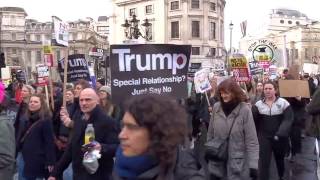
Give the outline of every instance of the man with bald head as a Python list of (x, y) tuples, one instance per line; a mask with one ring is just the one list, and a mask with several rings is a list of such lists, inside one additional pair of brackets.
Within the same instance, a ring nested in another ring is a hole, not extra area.
[[(63, 156), (60, 160), (55, 167), (51, 177), (50, 176), (49, 180), (55, 180), (68, 166), (72, 161), (73, 173), (73, 179), (78, 180), (108, 180), (112, 172), (113, 164), (113, 158), (115, 154), (119, 141), (117, 137), (119, 132), (119, 128), (117, 126), (115, 121), (105, 114), (99, 105), (99, 99), (94, 89), (90, 88), (87, 88), (81, 91), (79, 99), (80, 108), (83, 113), (82, 119), (74, 122), (74, 133), (70, 142)], [(94, 148), (101, 150), (101, 157), (98, 161), (99, 163), (99, 167), (97, 171), (93, 174), (88, 173), (82, 163), (84, 153), (82, 150), (82, 145), (84, 144), (84, 140), (85, 130), (88, 124), (93, 124), (94, 129), (95, 133), (95, 140), (97, 143)]]

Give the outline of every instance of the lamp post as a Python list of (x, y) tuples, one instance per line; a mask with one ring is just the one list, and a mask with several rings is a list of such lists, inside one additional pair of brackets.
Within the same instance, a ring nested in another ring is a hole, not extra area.
[(149, 19), (144, 19), (144, 23), (143, 23), (140, 25), (145, 27), (144, 32), (144, 34), (142, 34), (139, 28), (139, 24), (140, 20), (138, 19), (137, 19), (136, 15), (133, 15), (131, 20), (125, 19), (125, 22), (121, 26), (125, 28), (124, 30), (125, 36), (126, 38), (130, 40), (137, 39), (140, 37), (141, 37), (147, 41), (149, 41), (151, 38), (150, 29), (152, 24), (149, 21)]
[[(229, 59), (231, 57), (232, 53), (232, 32), (234, 24), (233, 25), (232, 20), (229, 25), (230, 33), (230, 42), (229, 55)], [(227, 56), (227, 63), (226, 61), (227, 65), (227, 71), (228, 75), (230, 75), (230, 71), (229, 60)]]

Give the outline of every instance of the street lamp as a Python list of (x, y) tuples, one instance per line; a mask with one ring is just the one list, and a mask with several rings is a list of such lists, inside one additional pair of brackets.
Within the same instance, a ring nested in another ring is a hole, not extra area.
[(232, 32), (234, 24), (233, 25), (232, 20), (229, 25), (230, 33), (230, 48), (229, 52), (230, 50), (230, 54), (232, 54)]
[(140, 37), (141, 37), (148, 41), (151, 39), (150, 29), (152, 24), (151, 24), (147, 18), (143, 21), (145, 22), (140, 25), (145, 27), (144, 32), (145, 30), (145, 34), (143, 35), (140, 30), (139, 28), (139, 24), (140, 20), (136, 18), (136, 15), (133, 15), (131, 20), (125, 19), (125, 22), (121, 26), (125, 28), (124, 30), (125, 36), (128, 39), (137, 39)]
[[(230, 43), (229, 54), (229, 58), (231, 57), (232, 53), (232, 32), (234, 24), (233, 25), (232, 20), (229, 25), (230, 33)], [(226, 61), (227, 68), (227, 72), (229, 76), (230, 74), (230, 69), (228, 56), (227, 54), (229, 53), (226, 53), (226, 57), (227, 55), (226, 59), (227, 63)]]

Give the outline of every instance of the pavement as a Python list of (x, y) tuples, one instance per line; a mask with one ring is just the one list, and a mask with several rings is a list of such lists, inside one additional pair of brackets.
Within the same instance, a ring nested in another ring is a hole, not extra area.
[[(294, 157), (289, 157), (285, 159), (285, 166), (286, 168), (284, 180), (319, 180), (320, 174), (319, 157), (316, 152), (316, 139), (312, 137), (304, 137), (302, 140), (302, 151)], [(205, 165), (206, 163), (203, 158), (204, 154), (204, 150), (203, 145), (206, 140), (206, 130), (202, 128), (201, 135), (195, 142), (194, 149), (195, 153), (199, 160), (202, 165)], [(270, 180), (279, 180), (276, 165), (273, 157), (271, 161), (270, 172)]]

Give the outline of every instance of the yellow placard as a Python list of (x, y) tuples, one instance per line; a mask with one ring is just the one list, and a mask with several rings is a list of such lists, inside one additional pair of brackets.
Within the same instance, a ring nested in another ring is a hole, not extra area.
[(44, 54), (52, 54), (53, 53), (52, 48), (52, 46), (46, 45), (44, 45), (43, 48)]
[(230, 64), (232, 68), (246, 68), (247, 66), (247, 61), (245, 57), (234, 57), (230, 58)]

